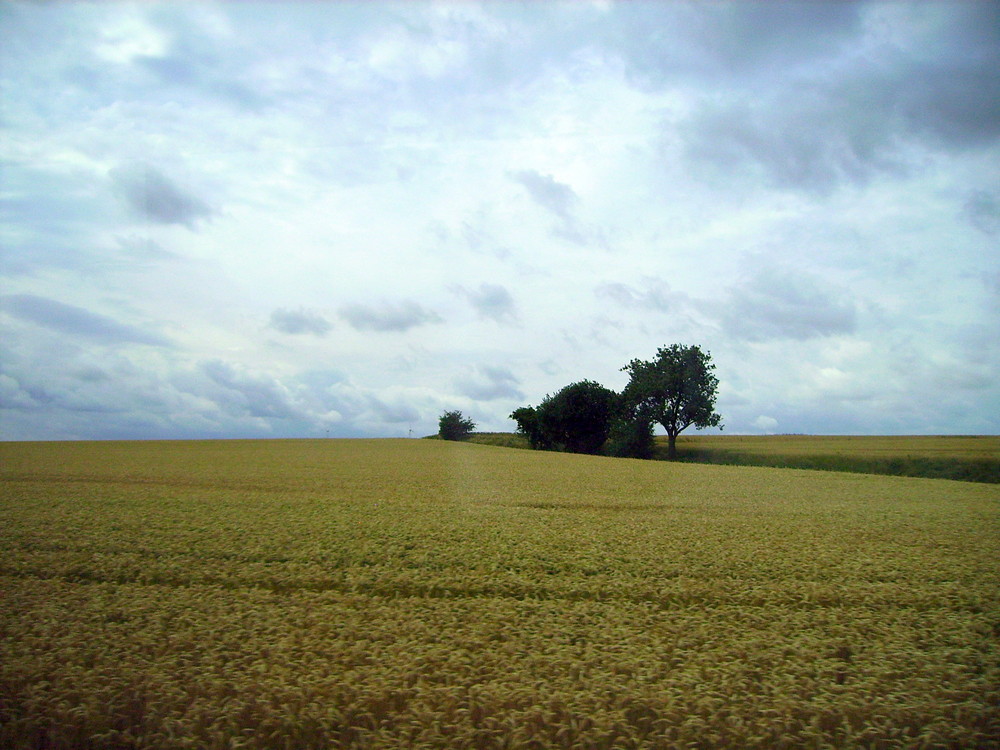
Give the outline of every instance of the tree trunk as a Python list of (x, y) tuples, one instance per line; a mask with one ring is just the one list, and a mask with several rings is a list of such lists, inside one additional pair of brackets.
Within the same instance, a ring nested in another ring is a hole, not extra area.
[(668, 460), (676, 460), (676, 439), (677, 435), (674, 433), (668, 433)]

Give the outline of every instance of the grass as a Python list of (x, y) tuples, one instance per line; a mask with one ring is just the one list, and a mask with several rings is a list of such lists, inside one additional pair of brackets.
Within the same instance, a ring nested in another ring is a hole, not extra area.
[[(991, 483), (1000, 483), (1000, 436), (811, 436), (807, 435), (733, 436), (691, 434), (678, 438), (678, 458), (683, 461), (705, 463), (811, 469), (932, 478)], [(665, 443), (658, 447), (659, 457), (665, 457)]]
[[(823, 436), (801, 435), (741, 436), (693, 433), (679, 436), (677, 447), (680, 462), (807, 469), (918, 477), (989, 483), (1000, 483), (1000, 436)], [(526, 438), (515, 433), (474, 433), (467, 442), (513, 448), (531, 448)], [(667, 460), (666, 437), (658, 437), (654, 451), (654, 459)]]
[[(473, 432), (469, 436), (460, 442), (501, 447), (505, 447), (523, 449), (532, 449), (528, 439), (518, 433), (500, 432)], [(424, 439), (435, 440), (442, 440), (439, 434), (427, 435)]]
[(1000, 494), (990, 485), (847, 474), (614, 459), (421, 440), (0, 444), (0, 746), (7, 748), (366, 748), (997, 747), (1000, 734)]
[(522, 449), (532, 449), (529, 441), (524, 436), (514, 433), (490, 432), (485, 433), (474, 433), (470, 438), (468, 442), (479, 444)]

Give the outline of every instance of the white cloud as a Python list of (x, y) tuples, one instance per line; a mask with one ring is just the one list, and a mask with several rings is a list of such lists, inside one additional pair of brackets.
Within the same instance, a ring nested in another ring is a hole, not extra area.
[(139, 56), (150, 56), (162, 54), (169, 43), (166, 35), (131, 10), (125, 9), (124, 13), (108, 20), (101, 28), (99, 39), (94, 47), (95, 53), (100, 57), (113, 63), (121, 64), (130, 62)]
[(778, 425), (778, 420), (772, 417), (765, 415), (760, 415), (752, 422), (752, 426), (758, 430), (766, 434), (774, 434), (775, 431)]

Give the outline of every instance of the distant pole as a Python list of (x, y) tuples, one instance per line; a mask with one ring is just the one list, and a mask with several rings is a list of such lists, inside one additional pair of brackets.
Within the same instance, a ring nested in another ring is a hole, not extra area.
[(326, 429), (326, 437), (328, 440), (329, 436), (329, 429)]

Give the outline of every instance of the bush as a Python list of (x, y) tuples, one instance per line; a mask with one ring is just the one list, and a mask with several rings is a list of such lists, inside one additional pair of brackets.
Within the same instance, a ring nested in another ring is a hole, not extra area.
[(646, 420), (625, 414), (619, 414), (612, 421), (607, 442), (603, 450), (608, 456), (647, 459), (653, 458), (654, 446), (653, 424), (651, 420)]
[(539, 450), (549, 450), (554, 447), (542, 425), (538, 409), (529, 406), (516, 409), (509, 417), (517, 423), (517, 434), (527, 439), (532, 449)]
[(514, 411), (510, 416), (518, 425), (518, 432), (527, 438), (534, 448), (561, 450), (569, 452), (595, 454), (599, 452), (607, 439), (616, 405), (617, 397), (615, 393), (595, 382), (585, 380), (565, 387), (556, 394), (547, 396), (538, 407), (523, 407)]

